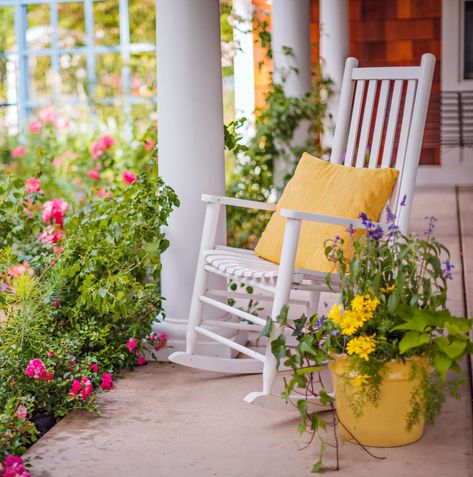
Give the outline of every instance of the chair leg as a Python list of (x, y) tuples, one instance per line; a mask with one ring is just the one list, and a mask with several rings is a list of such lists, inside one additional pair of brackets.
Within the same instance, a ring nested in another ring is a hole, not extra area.
[(200, 325), (202, 321), (204, 304), (198, 298), (205, 293), (207, 285), (209, 273), (202, 267), (196, 271), (196, 275), (190, 309), (189, 318), (186, 335), (186, 353), (194, 354), (197, 340), (197, 332), (195, 331), (195, 327)]
[(301, 223), (299, 220), (287, 219), (282, 250), (278, 277), (272, 310), (271, 317), (273, 321), (273, 329), (266, 348), (264, 368), (263, 369), (263, 395), (267, 395), (271, 394), (273, 385), (277, 374), (277, 362), (272, 350), (271, 343), (278, 338), (282, 331), (281, 326), (277, 324), (277, 319), (280, 314), (283, 307), (288, 304), (289, 300), (293, 274)]
[(204, 268), (205, 262), (205, 258), (202, 252), (209, 249), (213, 248), (215, 244), (215, 239), (220, 211), (220, 204), (212, 203), (207, 204), (203, 230), (198, 259), (190, 309), (189, 318), (186, 336), (186, 352), (190, 354), (194, 353), (197, 340), (197, 334), (194, 328), (202, 323), (204, 304), (198, 299), (206, 292), (209, 273)]

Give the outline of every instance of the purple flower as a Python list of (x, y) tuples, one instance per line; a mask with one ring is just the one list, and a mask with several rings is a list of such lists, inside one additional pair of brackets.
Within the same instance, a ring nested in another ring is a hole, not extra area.
[(367, 236), (368, 238), (372, 238), (378, 241), (383, 237), (383, 232), (382, 228), (378, 225), (373, 224), (372, 220), (367, 217), (366, 213), (362, 212), (359, 214), (359, 218), (361, 218), (364, 226), (367, 231)]
[(452, 272), (453, 268), (454, 270), (454, 265), (450, 263), (448, 259), (447, 259), (442, 263), (444, 264), (443, 273), (444, 273), (443, 278), (446, 280), (451, 280), (453, 279)]
[(425, 238), (428, 240), (431, 238), (434, 239), (433, 234), (435, 227), (435, 223), (437, 222), (437, 218), (433, 216), (427, 216), (423, 218), (428, 221), (427, 223), (427, 227), (424, 233)]
[(386, 209), (386, 219), (388, 223), (394, 223), (395, 219), (396, 219), (396, 215), (392, 212), (389, 206), (387, 206)]
[(367, 236), (368, 238), (372, 238), (379, 242), (383, 236), (383, 231), (381, 227), (379, 226), (377, 226), (368, 231)]
[(315, 325), (316, 328), (320, 328), (326, 319), (326, 316), (322, 315), (317, 318)]
[(346, 233), (347, 231), (350, 236), (350, 238), (352, 238), (354, 234), (355, 230), (353, 226), (353, 224), (350, 224), (348, 228), (347, 230), (346, 228)]

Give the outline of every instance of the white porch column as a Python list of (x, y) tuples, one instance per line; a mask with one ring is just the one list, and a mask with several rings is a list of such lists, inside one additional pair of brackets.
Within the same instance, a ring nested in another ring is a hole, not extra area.
[[(301, 97), (311, 90), (311, 56), (310, 33), (310, 0), (273, 0), (272, 13), (272, 37), (273, 63), (273, 78), (275, 82), (280, 84), (285, 79), (283, 88), (286, 96)], [(310, 124), (304, 123), (294, 132), (293, 144), (303, 144), (307, 138), (307, 129)], [(274, 177), (276, 185), (280, 185), (287, 169), (287, 165), (278, 160), (275, 165)], [(291, 55), (284, 54), (284, 48), (289, 48), (293, 51)]]
[[(166, 316), (165, 321), (153, 327), (168, 334), (169, 342), (174, 348), (166, 353), (183, 350), (198, 252), (200, 244), (205, 208), (201, 200), (201, 193), (225, 195), (223, 116), (219, 0), (156, 0), (157, 22), (157, 59), (159, 175), (176, 191), (182, 205), (171, 214), (169, 225), (166, 231), (171, 246), (162, 256), (161, 286)], [(224, 220), (218, 232), (218, 243), (225, 243), (225, 225)], [(220, 286), (225, 286), (225, 282), (221, 281)], [(161, 355), (160, 359), (168, 357)]]
[(241, 21), (233, 30), (234, 40), (238, 47), (234, 57), (234, 100), (235, 114), (236, 118), (246, 117), (252, 123), (254, 118), (255, 102), (254, 61), (252, 23), (251, 25), (252, 13), (252, 0), (233, 0), (233, 7), (235, 14), (239, 17)]
[[(328, 107), (329, 117), (336, 118), (345, 60), (349, 55), (349, 27), (348, 0), (320, 0), (319, 7), (320, 37), (320, 55), (322, 62), (322, 73), (333, 81), (333, 96), (330, 101)], [(333, 131), (327, 130), (323, 136), (323, 145), (326, 147), (332, 147)], [(334, 121), (331, 121), (331, 126), (334, 127)]]

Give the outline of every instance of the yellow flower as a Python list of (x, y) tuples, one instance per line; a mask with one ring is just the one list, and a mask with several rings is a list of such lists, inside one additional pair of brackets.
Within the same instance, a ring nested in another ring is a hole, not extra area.
[(347, 344), (346, 350), (349, 355), (357, 354), (361, 359), (369, 360), (369, 356), (376, 348), (376, 342), (373, 335), (369, 337), (365, 336), (356, 337), (351, 339)]
[(357, 374), (351, 378), (352, 385), (355, 387), (360, 387), (363, 385), (368, 384), (369, 380), (369, 375), (365, 375)]
[(365, 321), (363, 318), (363, 316), (356, 312), (348, 310), (346, 310), (342, 316), (340, 324), (341, 330), (343, 334), (350, 336), (363, 325)]
[(353, 299), (351, 303), (351, 308), (355, 311), (362, 316), (364, 321), (371, 319), (376, 308), (380, 302), (377, 297), (371, 299), (369, 295), (356, 295)]
[(386, 287), (387, 288), (381, 287), (380, 290), (383, 294), (384, 293), (388, 294), (394, 291), (396, 287), (396, 285), (394, 284), (391, 285)]
[(328, 318), (336, 324), (340, 324), (342, 320), (343, 316), (341, 313), (342, 309), (342, 305), (338, 304), (334, 304), (331, 309), (327, 316)]

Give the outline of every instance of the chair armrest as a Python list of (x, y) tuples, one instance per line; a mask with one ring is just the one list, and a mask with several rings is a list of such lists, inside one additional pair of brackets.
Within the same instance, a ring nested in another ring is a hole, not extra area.
[(276, 204), (239, 199), (228, 197), (203, 194), (202, 197), (202, 201), (210, 203), (219, 203), (223, 205), (233, 206), (253, 209), (257, 209), (269, 211), (276, 211)]
[[(361, 220), (326, 215), (310, 213), (306, 212), (287, 209), (281, 209), (279, 212), (281, 216), (292, 219), (315, 222), (332, 224), (337, 225), (345, 226), (349, 227), (351, 224), (355, 228), (365, 228)], [(387, 229), (387, 225), (374, 222), (373, 223), (374, 226), (378, 226), (385, 230)]]

